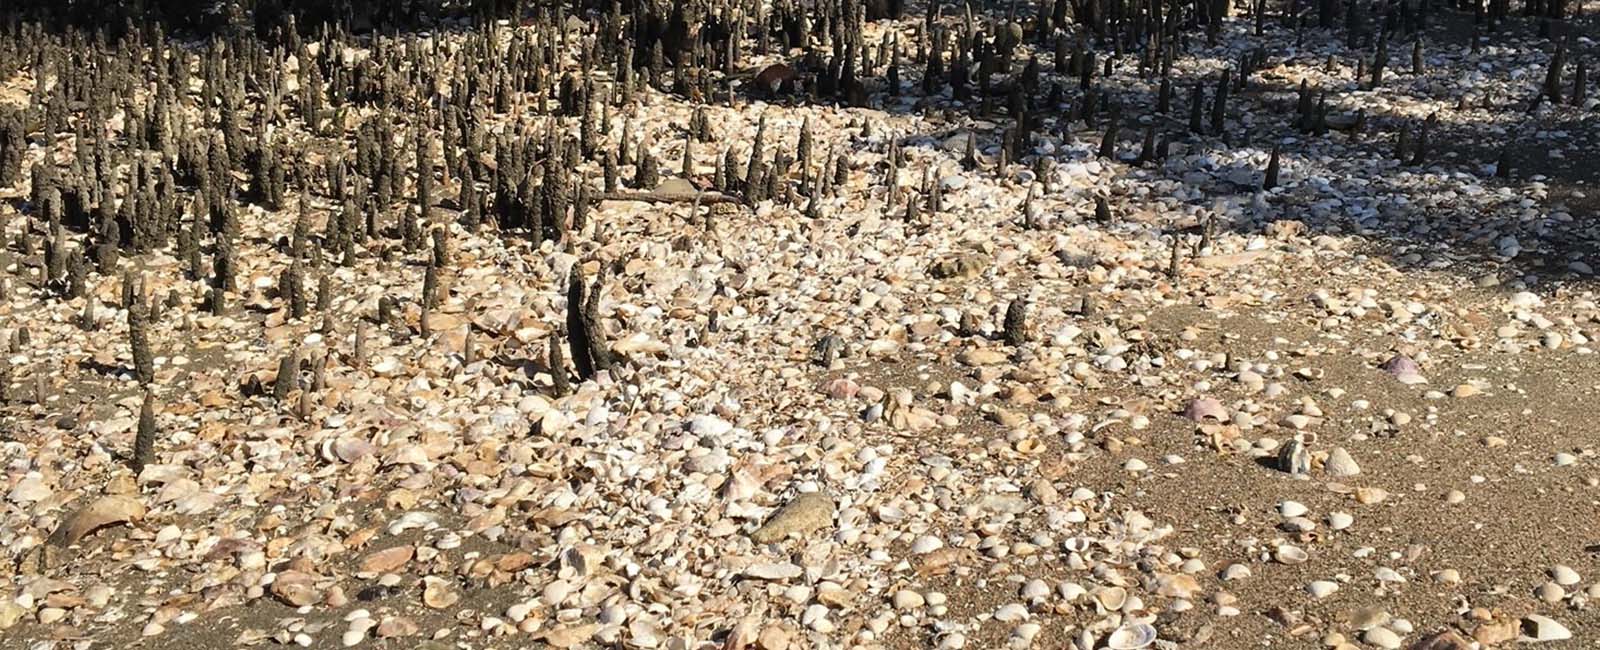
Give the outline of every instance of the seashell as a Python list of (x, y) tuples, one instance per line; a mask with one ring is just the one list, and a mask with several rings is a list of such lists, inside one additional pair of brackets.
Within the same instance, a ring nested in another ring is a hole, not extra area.
[(951, 382), (948, 391), (951, 402), (958, 404), (974, 404), (976, 397), (973, 391), (960, 382)]
[(1308, 553), (1304, 550), (1296, 546), (1286, 544), (1278, 547), (1274, 553), (1274, 559), (1280, 563), (1290, 565), (1299, 564), (1305, 562), (1309, 557)]
[(158, 491), (155, 500), (156, 505), (175, 502), (192, 496), (201, 492), (201, 486), (191, 479), (183, 478), (178, 478), (167, 483)]
[(1171, 598), (1191, 598), (1201, 591), (1201, 586), (1193, 575), (1182, 573), (1175, 574), (1158, 574), (1156, 582), (1157, 586), (1157, 594), (1163, 596)]
[(535, 638), (554, 648), (563, 649), (577, 647), (589, 640), (599, 627), (598, 623), (574, 626), (564, 626), (550, 630)]
[(353, 463), (376, 452), (376, 448), (368, 441), (358, 438), (342, 437), (334, 443), (332, 450), (339, 460), (346, 463)]
[(1427, 383), (1426, 378), (1422, 376), (1419, 365), (1409, 357), (1402, 354), (1397, 354), (1381, 365), (1381, 369), (1390, 374), (1402, 383), (1410, 385)]
[(943, 548), (944, 544), (938, 537), (930, 535), (922, 535), (912, 542), (911, 550), (914, 554), (923, 555), (930, 553)]
[(863, 421), (869, 423), (877, 421), (882, 418), (885, 409), (884, 405), (881, 401), (870, 406), (862, 412), (862, 417)]
[(140, 521), (144, 516), (147, 508), (137, 499), (126, 496), (115, 495), (101, 498), (75, 513), (60, 526), (51, 536), (51, 541), (63, 547), (72, 545), (94, 530), (113, 524)]
[(387, 617), (377, 626), (377, 635), (381, 638), (390, 638), (414, 636), (420, 632), (420, 628), (418, 624), (408, 617)]
[(824, 387), (824, 392), (834, 399), (849, 399), (855, 397), (860, 390), (860, 385), (856, 382), (847, 378), (840, 378), (828, 382)]
[(722, 495), (725, 500), (732, 501), (740, 501), (749, 499), (759, 492), (760, 488), (759, 481), (747, 471), (743, 469), (736, 469), (731, 474), (729, 478), (722, 486)]
[(953, 571), (958, 567), (976, 560), (976, 554), (970, 549), (955, 547), (953, 548), (940, 548), (923, 555), (917, 566), (917, 572), (923, 576), (941, 575)]
[(1333, 512), (1328, 515), (1327, 519), (1329, 528), (1336, 531), (1345, 529), (1353, 524), (1353, 516), (1347, 513), (1339, 512)]
[(782, 563), (765, 563), (753, 565), (745, 569), (743, 575), (752, 578), (771, 581), (777, 581), (793, 579), (803, 575), (803, 569), (792, 563), (786, 562)]
[(698, 436), (706, 436), (719, 437), (727, 434), (734, 428), (732, 424), (716, 416), (704, 415), (699, 415), (688, 420), (685, 424), (685, 428), (688, 432)]
[(416, 550), (414, 546), (408, 545), (401, 545), (369, 553), (359, 564), (360, 570), (367, 573), (388, 573), (396, 571), (403, 567), (414, 557)]
[(1007, 623), (1012, 623), (1028, 619), (1028, 612), (1025, 606), (1019, 603), (1010, 603), (1001, 606), (996, 611), (993, 616), (995, 620)]
[(583, 577), (591, 575), (599, 569), (604, 561), (605, 551), (602, 547), (586, 544), (581, 544), (568, 549), (561, 555), (561, 562), (563, 566), (570, 569), (573, 576), (578, 577)]
[(460, 592), (454, 589), (446, 580), (430, 576), (424, 579), (425, 585), (422, 600), (425, 605), (434, 609), (445, 609), (457, 603), (461, 597)]
[(316, 603), (322, 600), (323, 595), (314, 585), (316, 577), (303, 572), (290, 570), (276, 575), (271, 587), (271, 593), (285, 603), (295, 607), (299, 607)]
[(1299, 517), (1308, 513), (1309, 509), (1303, 504), (1299, 502), (1290, 500), (1285, 500), (1279, 503), (1278, 511), (1280, 515), (1287, 518)]
[(1538, 642), (1564, 640), (1572, 638), (1572, 634), (1569, 629), (1557, 621), (1543, 615), (1529, 614), (1522, 619), (1521, 624), (1523, 635), (1530, 640)]
[(1370, 505), (1382, 502), (1387, 499), (1388, 495), (1387, 491), (1376, 487), (1360, 487), (1355, 490), (1355, 497), (1357, 502), (1366, 505)]
[(324, 462), (333, 463), (337, 461), (337, 456), (332, 447), (336, 441), (332, 439), (322, 441), (318, 446), (318, 452), (320, 457)]
[(427, 512), (413, 511), (404, 514), (388, 526), (387, 530), (390, 535), (398, 535), (407, 530), (418, 528), (430, 529), (436, 525), (437, 516)]
[(1093, 592), (1096, 602), (1107, 611), (1118, 611), (1126, 604), (1128, 599), (1126, 590), (1121, 587), (1103, 587), (1097, 589)]
[(399, 360), (392, 357), (386, 357), (371, 366), (371, 370), (379, 376), (388, 377), (394, 376), (400, 370), (400, 364)]
[(23, 504), (41, 501), (49, 497), (53, 492), (38, 476), (31, 476), (18, 482), (8, 494), (8, 499), (14, 503)]
[(642, 354), (659, 355), (671, 348), (667, 344), (652, 338), (643, 332), (639, 332), (612, 344), (611, 347), (614, 352), (629, 356), (637, 356)]
[(1135, 650), (1146, 647), (1155, 642), (1157, 633), (1153, 626), (1145, 623), (1132, 623), (1120, 627), (1107, 636), (1106, 647), (1112, 650)]
[(1229, 420), (1227, 410), (1220, 401), (1213, 398), (1196, 398), (1190, 402), (1183, 412), (1183, 417), (1196, 421), (1213, 420), (1219, 422), (1225, 422)]
[(1240, 432), (1239, 427), (1229, 424), (1223, 424), (1207, 423), (1200, 425), (1199, 430), (1214, 450), (1221, 452), (1235, 451), (1235, 443), (1239, 440)]
[(628, 647), (654, 648), (660, 645), (662, 635), (660, 627), (647, 619), (639, 618), (630, 622), (628, 626), (629, 632)]

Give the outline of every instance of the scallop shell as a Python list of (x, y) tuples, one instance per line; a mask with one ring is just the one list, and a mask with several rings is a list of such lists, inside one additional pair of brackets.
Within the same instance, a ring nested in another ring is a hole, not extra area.
[(1155, 642), (1157, 633), (1153, 626), (1143, 623), (1134, 623), (1122, 626), (1111, 633), (1107, 639), (1106, 647), (1112, 650), (1137, 650), (1148, 646)]

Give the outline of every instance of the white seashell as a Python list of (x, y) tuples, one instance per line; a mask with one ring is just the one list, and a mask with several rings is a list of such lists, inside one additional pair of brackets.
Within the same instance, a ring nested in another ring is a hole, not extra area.
[(1097, 603), (1103, 608), (1108, 611), (1117, 611), (1123, 608), (1127, 601), (1127, 594), (1126, 590), (1120, 587), (1103, 587), (1094, 590), (1094, 597)]
[(1274, 553), (1274, 559), (1283, 564), (1287, 564), (1291, 565), (1305, 562), (1309, 557), (1308, 553), (1304, 550), (1296, 546), (1286, 544), (1278, 547)]
[(1336, 512), (1328, 514), (1327, 522), (1330, 529), (1337, 531), (1346, 529), (1353, 524), (1353, 516), (1347, 513), (1341, 512)]
[(1153, 626), (1145, 623), (1133, 623), (1120, 627), (1111, 633), (1107, 640), (1106, 647), (1112, 650), (1137, 650), (1150, 645), (1155, 642), (1157, 633)]
[(54, 492), (37, 476), (31, 476), (18, 482), (8, 495), (8, 499), (14, 503), (23, 504), (41, 501), (49, 497)]
[(437, 518), (434, 514), (418, 511), (412, 511), (404, 514), (388, 526), (387, 530), (390, 535), (398, 535), (407, 530), (418, 528), (430, 529), (436, 525)]
[(687, 430), (695, 435), (719, 437), (726, 434), (733, 429), (733, 425), (715, 416), (702, 415), (692, 418), (686, 425)]
[(371, 369), (375, 374), (385, 377), (393, 376), (399, 370), (400, 366), (399, 360), (392, 357), (386, 357), (371, 365)]
[(1291, 517), (1283, 521), (1281, 527), (1285, 530), (1291, 532), (1307, 532), (1315, 529), (1315, 523), (1308, 518), (1304, 517)]
[(723, 486), (723, 498), (729, 501), (741, 501), (749, 499), (759, 492), (760, 486), (756, 478), (746, 471), (741, 469), (733, 472), (728, 480)]
[(1562, 624), (1546, 616), (1535, 614), (1528, 614), (1521, 621), (1522, 634), (1527, 638), (1539, 642), (1572, 639), (1572, 632)]
[(1558, 584), (1564, 586), (1570, 586), (1578, 584), (1581, 580), (1581, 576), (1573, 569), (1564, 565), (1557, 565), (1551, 569), (1550, 574), (1553, 580)]
[(943, 542), (937, 537), (930, 535), (923, 535), (915, 540), (912, 544), (911, 550), (914, 554), (921, 555), (930, 553), (943, 547)]
[(1009, 603), (998, 608), (994, 615), (995, 620), (1008, 623), (1021, 621), (1028, 619), (1028, 612), (1026, 607), (1019, 603)]
[(803, 569), (797, 565), (790, 563), (764, 563), (745, 568), (744, 575), (753, 578), (774, 581), (797, 578), (803, 574)]

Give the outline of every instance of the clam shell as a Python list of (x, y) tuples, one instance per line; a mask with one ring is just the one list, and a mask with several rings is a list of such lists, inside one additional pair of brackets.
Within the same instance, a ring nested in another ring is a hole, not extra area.
[(1121, 609), (1127, 601), (1127, 593), (1125, 589), (1120, 587), (1102, 587), (1094, 591), (1094, 597), (1100, 606), (1109, 611), (1117, 611)]
[(1296, 546), (1286, 544), (1278, 547), (1274, 553), (1274, 559), (1281, 563), (1290, 565), (1304, 563), (1310, 557), (1306, 551)]
[(1183, 417), (1196, 421), (1212, 420), (1219, 422), (1225, 422), (1229, 420), (1227, 410), (1221, 402), (1213, 398), (1196, 398), (1190, 402), (1183, 412)]
[(1381, 365), (1381, 369), (1393, 376), (1403, 384), (1418, 384), (1427, 383), (1426, 378), (1422, 376), (1420, 366), (1408, 356), (1401, 354), (1397, 354)]
[(1156, 640), (1157, 633), (1153, 626), (1143, 623), (1132, 623), (1134, 624), (1123, 625), (1109, 635), (1106, 645), (1112, 650), (1135, 650), (1149, 646)]
[(423, 594), (423, 603), (428, 607), (434, 609), (446, 609), (457, 603), (461, 597), (460, 592), (456, 590), (445, 580), (430, 577), (425, 580), (426, 584)]

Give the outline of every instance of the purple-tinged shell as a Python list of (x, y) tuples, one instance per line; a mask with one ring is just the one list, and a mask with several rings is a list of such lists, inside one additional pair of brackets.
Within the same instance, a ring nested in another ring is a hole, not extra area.
[(1419, 384), (1426, 383), (1427, 379), (1421, 374), (1420, 366), (1408, 356), (1401, 354), (1397, 354), (1381, 365), (1381, 369), (1390, 374), (1404, 384)]
[(1225, 423), (1229, 418), (1227, 410), (1221, 402), (1213, 398), (1196, 398), (1190, 402), (1183, 412), (1183, 416), (1194, 421), (1203, 421), (1209, 419)]

